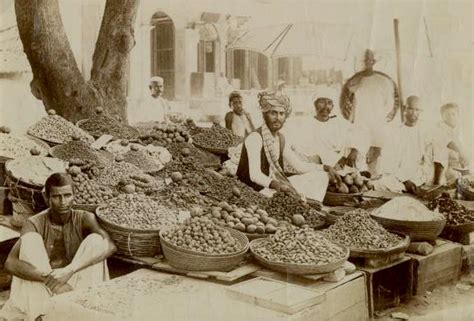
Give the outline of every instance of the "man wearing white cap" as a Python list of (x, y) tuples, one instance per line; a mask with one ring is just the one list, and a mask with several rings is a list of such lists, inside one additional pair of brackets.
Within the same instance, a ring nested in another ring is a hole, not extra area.
[(129, 111), (129, 121), (131, 124), (141, 122), (155, 121), (162, 122), (166, 122), (167, 120), (166, 114), (170, 111), (169, 103), (161, 96), (164, 90), (164, 79), (158, 76), (150, 77), (149, 88), (151, 96), (144, 100), (138, 109), (134, 111)]

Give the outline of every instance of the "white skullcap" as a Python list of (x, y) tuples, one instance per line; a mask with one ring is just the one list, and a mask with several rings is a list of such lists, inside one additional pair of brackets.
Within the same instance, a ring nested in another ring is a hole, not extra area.
[(155, 76), (151, 77), (149, 81), (150, 83), (155, 82), (157, 82), (163, 84), (164, 82), (163, 78), (158, 76)]
[(319, 98), (326, 98), (331, 99), (334, 103), (336, 95), (336, 91), (333, 89), (328, 87), (324, 87), (322, 86), (313, 94), (312, 99), (313, 104)]

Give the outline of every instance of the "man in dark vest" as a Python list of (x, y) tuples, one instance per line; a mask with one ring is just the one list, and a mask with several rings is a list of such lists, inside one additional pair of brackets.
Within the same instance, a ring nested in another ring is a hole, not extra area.
[(49, 208), (25, 221), (21, 233), (21, 237), (12, 249), (5, 263), (5, 269), (14, 276), (11, 287), (10, 297), (1, 312), (1, 316), (22, 315), (27, 320), (41, 320), (41, 316), (47, 311), (48, 301), (51, 296), (79, 288), (85, 288), (109, 279), (106, 259), (114, 253), (116, 248), (109, 236), (99, 225), (93, 213), (71, 208), (74, 200), (71, 177), (64, 173), (54, 173), (45, 181), (45, 199)]
[(237, 172), (237, 177), (242, 181), (258, 191), (268, 191), (268, 189), (275, 191), (291, 191), (306, 195), (306, 193), (292, 184), (283, 170), (285, 161), (290, 166), (295, 169), (298, 174), (302, 174), (311, 173), (311, 189), (319, 191), (311, 195), (317, 195), (311, 198), (320, 201), (321, 201), (325, 194), (328, 182), (328, 178), (339, 182), (340, 178), (330, 166), (304, 162), (294, 153), (290, 147), (285, 144), (285, 138), (280, 132), (290, 112), (290, 105), (288, 97), (272, 93), (262, 92), (258, 96), (264, 122), (262, 126), (247, 136), (243, 144), (241, 156)]

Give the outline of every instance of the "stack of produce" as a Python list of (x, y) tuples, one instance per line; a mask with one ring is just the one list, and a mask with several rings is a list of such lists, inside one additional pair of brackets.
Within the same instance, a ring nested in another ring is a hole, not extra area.
[(335, 262), (346, 258), (346, 249), (333, 243), (322, 234), (311, 229), (301, 229), (291, 226), (287, 226), (277, 230), (275, 234), (267, 238), (265, 242), (261, 242), (252, 247), (252, 251), (261, 257), (268, 261), (282, 263), (302, 264), (313, 265), (323, 265)]
[(370, 217), (370, 214), (366, 211), (361, 209), (357, 209), (347, 213), (336, 221), (337, 222), (322, 232), (331, 240), (335, 242), (355, 249), (364, 250), (384, 250), (389, 249), (398, 245), (403, 241), (403, 238), (384, 229), (380, 224)]
[(176, 229), (163, 232), (162, 236), (165, 240), (174, 245), (182, 248), (198, 252), (215, 255), (224, 254), (231, 254), (243, 250), (242, 244), (228, 231), (217, 225), (211, 221), (205, 218), (191, 218)]
[(146, 145), (150, 144), (162, 146), (166, 146), (172, 143), (181, 143), (189, 141), (190, 136), (186, 127), (184, 126), (173, 124), (159, 124), (155, 125), (147, 132), (145, 130), (141, 130), (142, 134), (140, 137), (140, 141)]
[(118, 155), (115, 162), (110, 162), (102, 165), (98, 168), (96, 178), (101, 183), (106, 185), (115, 186), (119, 183), (121, 179), (129, 177), (131, 175), (139, 175), (144, 174), (142, 170), (136, 166), (127, 162), (123, 161), (123, 156), (121, 159)]
[(448, 193), (444, 193), (437, 198), (436, 198), (429, 203), (428, 206), (431, 210), (436, 211), (442, 214), (446, 217), (448, 225), (457, 225), (470, 223), (474, 223), (474, 212), (467, 211), (466, 207), (460, 204), (451, 198)]
[(413, 198), (404, 196), (402, 197), (398, 197), (391, 200), (380, 207), (372, 211), (372, 215), (377, 217), (386, 218), (394, 220), (407, 221), (427, 221), (425, 222), (432, 221), (442, 220), (445, 218), (441, 214), (434, 212), (430, 210), (420, 202)]
[(174, 161), (181, 162), (185, 160), (197, 164), (204, 166), (217, 166), (221, 163), (219, 157), (211, 153), (202, 150), (188, 143), (170, 143), (167, 147), (172, 156)]
[(110, 186), (103, 185), (96, 181), (91, 179), (85, 173), (80, 173), (72, 176), (74, 183), (73, 187), (74, 195), (74, 200), (76, 204), (80, 204), (97, 205), (101, 204), (114, 197), (118, 195)]
[(80, 140), (88, 144), (94, 143), (94, 138), (86, 132), (57, 114), (53, 109), (48, 111), (48, 116), (44, 117), (38, 122), (28, 129), (27, 133), (33, 136), (52, 143), (61, 144), (70, 140), (72, 136), (76, 136), (80, 137)]
[(366, 179), (358, 173), (354, 172), (355, 173), (349, 173), (342, 177), (343, 182), (338, 185), (332, 181), (330, 182), (327, 191), (335, 193), (340, 193), (344, 194), (365, 192), (374, 188), (371, 181)]
[(128, 176), (121, 179), (118, 184), (117, 187), (119, 190), (125, 193), (133, 193), (137, 192), (149, 195), (161, 189), (162, 187), (159, 181), (153, 177), (149, 175), (145, 174), (133, 174)]
[(88, 163), (97, 164), (102, 160), (97, 151), (90, 147), (90, 145), (80, 140), (78, 136), (74, 135), (71, 140), (59, 146), (54, 147), (52, 153), (54, 157), (67, 161), (76, 160), (81, 160)]
[(138, 137), (138, 132), (134, 128), (127, 125), (103, 113), (103, 108), (97, 108), (96, 111), (97, 115), (82, 121), (81, 122), (79, 127), (86, 131), (92, 135), (99, 137), (105, 134), (110, 135), (116, 138), (127, 139), (134, 139)]
[(134, 146), (140, 150), (147, 152), (150, 157), (152, 157), (155, 163), (160, 166), (166, 164), (171, 161), (172, 157), (170, 153), (166, 148), (159, 146), (155, 146), (151, 144), (145, 146), (138, 144), (132, 144), (127, 140), (117, 140), (109, 143), (105, 146), (105, 150), (117, 156), (125, 154), (131, 150), (132, 146)]
[(159, 171), (162, 167), (162, 165), (156, 163), (154, 159), (150, 156), (146, 150), (142, 150), (135, 144), (131, 146), (130, 151), (126, 152), (123, 156), (124, 161), (132, 164), (136, 166), (145, 172), (150, 173)]
[(322, 227), (325, 222), (323, 216), (317, 211), (309, 205), (304, 202), (300, 199), (282, 192), (277, 192), (272, 197), (266, 209), (270, 216), (278, 220), (281, 220), (289, 222), (296, 226), (303, 227)]
[(278, 222), (273, 218), (269, 217), (268, 213), (264, 209), (259, 209), (255, 206), (245, 208), (241, 208), (235, 205), (230, 205), (225, 202), (220, 202), (215, 206), (208, 208), (203, 211), (199, 211), (197, 210), (191, 211), (191, 215), (203, 216), (208, 218), (218, 224), (222, 224), (246, 233), (269, 234), (275, 233)]
[(109, 200), (105, 203), (98, 214), (100, 218), (114, 224), (127, 228), (146, 230), (159, 230), (171, 228), (176, 226), (178, 222), (177, 217), (177, 212), (169, 208), (164, 206), (143, 194), (120, 194), (119, 196)]
[(12, 135), (8, 133), (0, 133), (0, 156), (2, 157), (14, 159), (19, 157), (33, 155), (48, 156), (48, 150), (41, 145), (30, 139), (26, 136), (18, 136)]
[(230, 147), (235, 146), (242, 142), (242, 138), (233, 134), (231, 131), (218, 125), (213, 125), (212, 127), (200, 130), (201, 132), (193, 136), (193, 142), (198, 146), (206, 149), (213, 150), (226, 150)]

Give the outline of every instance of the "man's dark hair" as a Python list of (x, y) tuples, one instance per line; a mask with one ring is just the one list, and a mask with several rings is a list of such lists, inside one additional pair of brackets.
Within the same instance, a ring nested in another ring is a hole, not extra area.
[(457, 109), (459, 108), (457, 104), (455, 103), (449, 103), (442, 105), (440, 110), (442, 114), (448, 110), (451, 109)]
[(60, 187), (74, 184), (71, 178), (68, 174), (64, 173), (55, 173), (51, 175), (50, 175), (46, 181), (45, 184), (45, 193), (48, 197), (52, 186), (53, 187)]
[(235, 91), (234, 91), (229, 94), (229, 106), (231, 106), (232, 101), (236, 98), (242, 98), (241, 94), (239, 92)]

